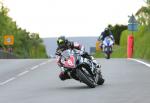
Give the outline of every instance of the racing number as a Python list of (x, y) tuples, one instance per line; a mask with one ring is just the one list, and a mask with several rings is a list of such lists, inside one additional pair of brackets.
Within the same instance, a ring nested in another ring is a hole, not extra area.
[(72, 66), (73, 64), (71, 60), (68, 60), (68, 64)]

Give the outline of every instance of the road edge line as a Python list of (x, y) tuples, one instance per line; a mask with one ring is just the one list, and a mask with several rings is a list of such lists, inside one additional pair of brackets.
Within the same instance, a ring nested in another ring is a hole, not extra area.
[(126, 58), (129, 60), (135, 61), (144, 65), (150, 68), (150, 64), (144, 62), (140, 60), (131, 58)]

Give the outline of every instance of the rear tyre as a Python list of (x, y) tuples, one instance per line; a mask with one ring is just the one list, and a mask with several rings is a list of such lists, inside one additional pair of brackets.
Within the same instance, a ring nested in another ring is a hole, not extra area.
[(91, 88), (95, 88), (96, 86), (96, 85), (93, 79), (91, 79), (93, 78), (89, 76), (89, 73), (82, 71), (84, 70), (77, 69), (77, 74), (80, 80), (84, 83), (89, 87)]

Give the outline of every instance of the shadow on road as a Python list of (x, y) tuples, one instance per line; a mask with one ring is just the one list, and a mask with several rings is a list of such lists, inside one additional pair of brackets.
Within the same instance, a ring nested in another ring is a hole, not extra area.
[(74, 86), (62, 87), (58, 88), (61, 89), (66, 89), (71, 90), (75, 90), (78, 89), (76, 90), (83, 89), (92, 89), (85, 85), (82, 86)]

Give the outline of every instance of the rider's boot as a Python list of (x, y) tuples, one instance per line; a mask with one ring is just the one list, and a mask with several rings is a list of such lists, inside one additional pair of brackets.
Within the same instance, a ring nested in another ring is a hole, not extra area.
[(63, 71), (59, 74), (59, 78), (62, 80), (70, 79), (70, 76), (64, 71)]

